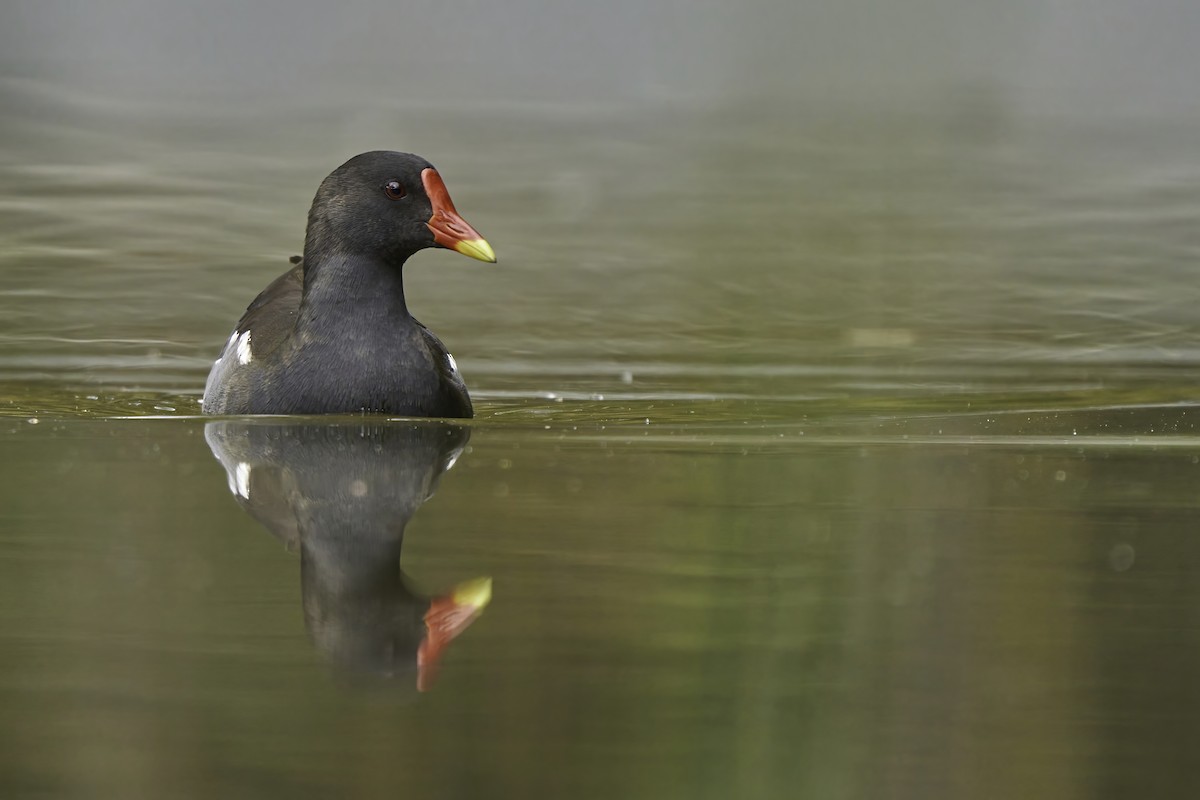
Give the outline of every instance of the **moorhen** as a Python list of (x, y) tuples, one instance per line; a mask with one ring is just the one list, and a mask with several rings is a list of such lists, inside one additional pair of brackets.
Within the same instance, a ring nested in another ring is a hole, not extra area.
[(473, 415), (472, 403), (454, 360), (441, 341), (407, 311), (401, 269), (408, 258), (421, 249), (440, 246), (488, 263), (496, 260), (491, 246), (459, 215), (437, 170), (423, 158), (407, 153), (376, 151), (357, 155), (333, 171), (319, 186), (309, 213), (303, 256), (294, 267), (267, 286), (247, 308), (210, 371), (201, 404), (205, 414), (308, 414), (376, 412), (400, 416), (467, 418)]

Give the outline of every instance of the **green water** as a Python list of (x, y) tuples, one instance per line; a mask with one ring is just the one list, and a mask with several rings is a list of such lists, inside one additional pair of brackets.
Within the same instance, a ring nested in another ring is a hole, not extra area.
[[(957, 111), (798, 114), (776, 109), (382, 109), (347, 133), (324, 108), (105, 107), (8, 82), (0, 175), (0, 791), (4, 797), (1002, 797), (1193, 796), (1200, 630), (1200, 439), (1195, 433), (1200, 185), (1193, 125), (996, 120), (984, 132)], [(243, 307), (301, 245), (305, 210), (323, 174), (357, 151), (383, 146), (415, 150), (438, 165), (461, 213), (493, 243), (501, 263), (484, 267), (448, 253), (421, 253), (406, 270), (410, 305), (455, 353), (479, 409), (468, 426), (359, 419), (208, 423), (195, 415), (206, 370)], [(491, 603), (443, 650), (434, 679), (417, 691), (417, 652), (430, 600), (478, 577), (491, 577)], [(265, 115), (285, 134), (256, 137)]]

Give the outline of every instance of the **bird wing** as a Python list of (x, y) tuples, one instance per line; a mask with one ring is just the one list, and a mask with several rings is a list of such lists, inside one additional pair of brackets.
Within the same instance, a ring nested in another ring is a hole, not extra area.
[(293, 268), (284, 273), (267, 286), (247, 308), (237, 324), (235, 333), (253, 329), (253, 349), (255, 358), (262, 358), (275, 350), (284, 341), (294, 328), (297, 319), (303, 292), (303, 264), (298, 262)]

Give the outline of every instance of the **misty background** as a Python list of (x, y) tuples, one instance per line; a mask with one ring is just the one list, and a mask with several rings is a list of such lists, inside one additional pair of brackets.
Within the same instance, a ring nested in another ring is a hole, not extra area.
[(900, 4), (863, 0), (835, 3), (719, 2), (535, 2), (442, 4), (433, 2), (259, 3), (126, 0), (111, 3), (11, 0), (0, 13), (0, 59), (9, 88), (25, 79), (48, 81), (90, 100), (185, 102), (204, 98), (247, 103), (340, 103), (368, 114), (371, 102), (455, 104), (703, 104), (766, 100), (776, 103), (893, 104), (954, 100), (981, 93), (1009, 114), (1194, 115), (1200, 108), (1195, 41), (1200, 25), (1200, 8), (1186, 0), (1167, 0), (1148, 5), (1111, 0), (1071, 0), (955, 3), (950, 0), (921, 0)]
[(194, 391), (240, 310), (301, 246), (305, 211), (321, 178), (350, 155), (369, 149), (410, 149), (438, 165), (461, 212), (497, 247), (500, 268), (480, 271), (425, 253), (406, 271), (410, 300), (435, 330), (449, 330), (461, 364), (497, 392), (559, 391), (541, 380), (547, 368), (600, 385), (641, 362), (661, 366), (660, 385), (695, 387), (696, 375), (672, 379), (666, 373), (731, 363), (827, 366), (855, 358), (881, 364), (994, 360), (1192, 364), (1199, 177), (1193, 154), (1200, 112), (1196, 49), (1200, 7), (1181, 1), (1142, 7), (1120, 2), (853, 2), (824, 4), (664, 2), (466, 4), (157, 2), (19, 2), (0, 9), (0, 176), (7, 188), (0, 228), (1, 291), (11, 300), (0, 319), (0, 376)]

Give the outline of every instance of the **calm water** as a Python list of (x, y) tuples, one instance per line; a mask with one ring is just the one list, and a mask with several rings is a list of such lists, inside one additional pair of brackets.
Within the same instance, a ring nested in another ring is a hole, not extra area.
[[(1200, 788), (1192, 762), (1200, 731), (1200, 404), (1199, 170), (1195, 126), (1016, 119), (968, 104), (918, 113), (796, 113), (739, 108), (380, 108), (348, 118), (338, 106), (103, 105), (47, 82), (6, 80), (0, 162), (0, 722), (0, 793), (7, 797), (571, 797), (575, 798), (1184, 797)], [(303, 217), (319, 179), (352, 153), (381, 146), (416, 150), (438, 165), (460, 210), (495, 246), (501, 263), (484, 267), (448, 253), (422, 253), (407, 267), (410, 305), (454, 352), (477, 401), (478, 418), (465, 426), (368, 419), (209, 422), (195, 416), (206, 369), (243, 307), (301, 245)], [(429, 611), (469, 595), (442, 647), (430, 645)]]

